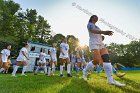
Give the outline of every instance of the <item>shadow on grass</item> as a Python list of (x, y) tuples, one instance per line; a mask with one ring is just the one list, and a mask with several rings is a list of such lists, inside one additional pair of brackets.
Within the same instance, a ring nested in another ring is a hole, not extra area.
[[(121, 90), (126, 92), (127, 93), (140, 93), (140, 83), (138, 83), (134, 81), (127, 78), (123, 78), (123, 81), (127, 83), (126, 84), (128, 87), (119, 87)], [(132, 88), (134, 89), (132, 89), (128, 88), (130, 86)]]
[(74, 78), (76, 79), (71, 79), (70, 83), (68, 83), (70, 84), (66, 86), (61, 89), (59, 93), (110, 93), (108, 91), (101, 87), (97, 87), (94, 85), (92, 86), (87, 83), (89, 82), (82, 80), (84, 79), (80, 79)]

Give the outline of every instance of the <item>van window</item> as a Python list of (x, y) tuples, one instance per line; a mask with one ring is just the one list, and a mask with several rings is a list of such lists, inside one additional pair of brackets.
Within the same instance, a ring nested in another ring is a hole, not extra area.
[(41, 48), (36, 46), (31, 46), (31, 50), (29, 51), (36, 53), (40, 53)]

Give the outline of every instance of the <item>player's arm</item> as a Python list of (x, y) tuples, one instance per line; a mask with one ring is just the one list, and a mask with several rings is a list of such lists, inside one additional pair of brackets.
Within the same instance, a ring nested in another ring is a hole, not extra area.
[(28, 61), (29, 59), (24, 51), (22, 51), (22, 53), (27, 59)]
[(113, 35), (113, 31), (102, 31), (93, 29), (88, 31), (90, 31), (90, 32), (95, 34), (99, 34), (110, 35), (108, 36)]

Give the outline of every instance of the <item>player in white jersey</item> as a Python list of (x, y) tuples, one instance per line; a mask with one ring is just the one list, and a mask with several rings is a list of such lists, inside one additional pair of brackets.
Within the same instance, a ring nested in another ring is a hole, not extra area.
[(66, 37), (60, 45), (60, 57), (59, 55), (60, 61), (60, 76), (63, 77), (63, 72), (62, 74), (63, 70), (63, 65), (66, 60), (67, 63), (67, 75), (68, 77), (72, 77), (70, 73), (70, 68), (71, 70), (70, 66), (71, 68), (70, 64), (69, 53), (69, 45), (67, 43), (67, 39)]
[(125, 86), (125, 84), (122, 84), (117, 81), (113, 79), (112, 70), (112, 66), (110, 61), (109, 54), (107, 48), (106, 49), (102, 40), (102, 36), (101, 34), (110, 36), (114, 34), (113, 33), (112, 31), (103, 31), (97, 26), (96, 25), (97, 20), (98, 22), (98, 17), (96, 15), (92, 15), (94, 16), (91, 16), (88, 24), (87, 27), (89, 34), (90, 39), (89, 40), (89, 46), (92, 53), (92, 55), (94, 59), (95, 60), (93, 60), (87, 64), (87, 65), (83, 70), (83, 79), (86, 80), (87, 80), (87, 72), (89, 69), (91, 67), (100, 63), (101, 64), (103, 64), (104, 71), (106, 72), (108, 83), (111, 84), (118, 86)]
[(14, 78), (15, 76), (15, 75), (19, 67), (19, 66), (23, 66), (22, 72), (21, 76), (27, 76), (25, 73), (27, 66), (27, 60), (29, 60), (28, 55), (28, 51), (27, 50), (29, 46), (27, 43), (24, 43), (24, 45), (22, 49), (20, 51), (18, 56), (16, 60), (16, 62), (17, 60), (16, 65), (13, 70), (12, 75)]
[(5, 70), (6, 70), (6, 69), (8, 58), (10, 55), (10, 53), (11, 45), (8, 45), (5, 50), (4, 48), (1, 52), (0, 56), (1, 58), (0, 57), (1, 61), (1, 64), (0, 69), (1, 67), (0, 72), (0, 73)]
[(54, 72), (57, 65), (57, 54), (56, 56), (57, 51), (56, 47), (56, 43), (53, 43), (53, 45), (50, 49), (49, 52), (50, 50), (50, 63), (52, 70), (52, 75), (54, 75)]
[(35, 74), (33, 75), (37, 75), (37, 72), (40, 71), (38, 70), (42, 68), (47, 76), (48, 75), (50, 75), (50, 71), (48, 70), (49, 71), (48, 74), (47, 73), (46, 60), (46, 50), (44, 49), (42, 49), (40, 54), (39, 57), (39, 62), (38, 60), (37, 65), (38, 65), (35, 71)]

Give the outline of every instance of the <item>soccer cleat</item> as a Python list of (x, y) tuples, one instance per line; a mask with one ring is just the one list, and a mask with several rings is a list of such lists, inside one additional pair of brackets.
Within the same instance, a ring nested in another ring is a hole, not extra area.
[(114, 82), (109, 82), (109, 84), (118, 86), (123, 87), (127, 85), (125, 84), (123, 84), (115, 80), (112, 81)]
[(117, 77), (123, 77), (127, 74), (123, 73), (119, 73), (118, 75), (117, 73)]
[(12, 75), (12, 77), (18, 77), (16, 75)]
[(68, 77), (72, 77), (72, 75), (71, 74), (67, 74)]
[(87, 72), (83, 70), (83, 79), (86, 80), (87, 80)]
[(21, 76), (28, 76), (25, 74), (21, 74)]
[(60, 74), (60, 77), (63, 77), (63, 74)]

